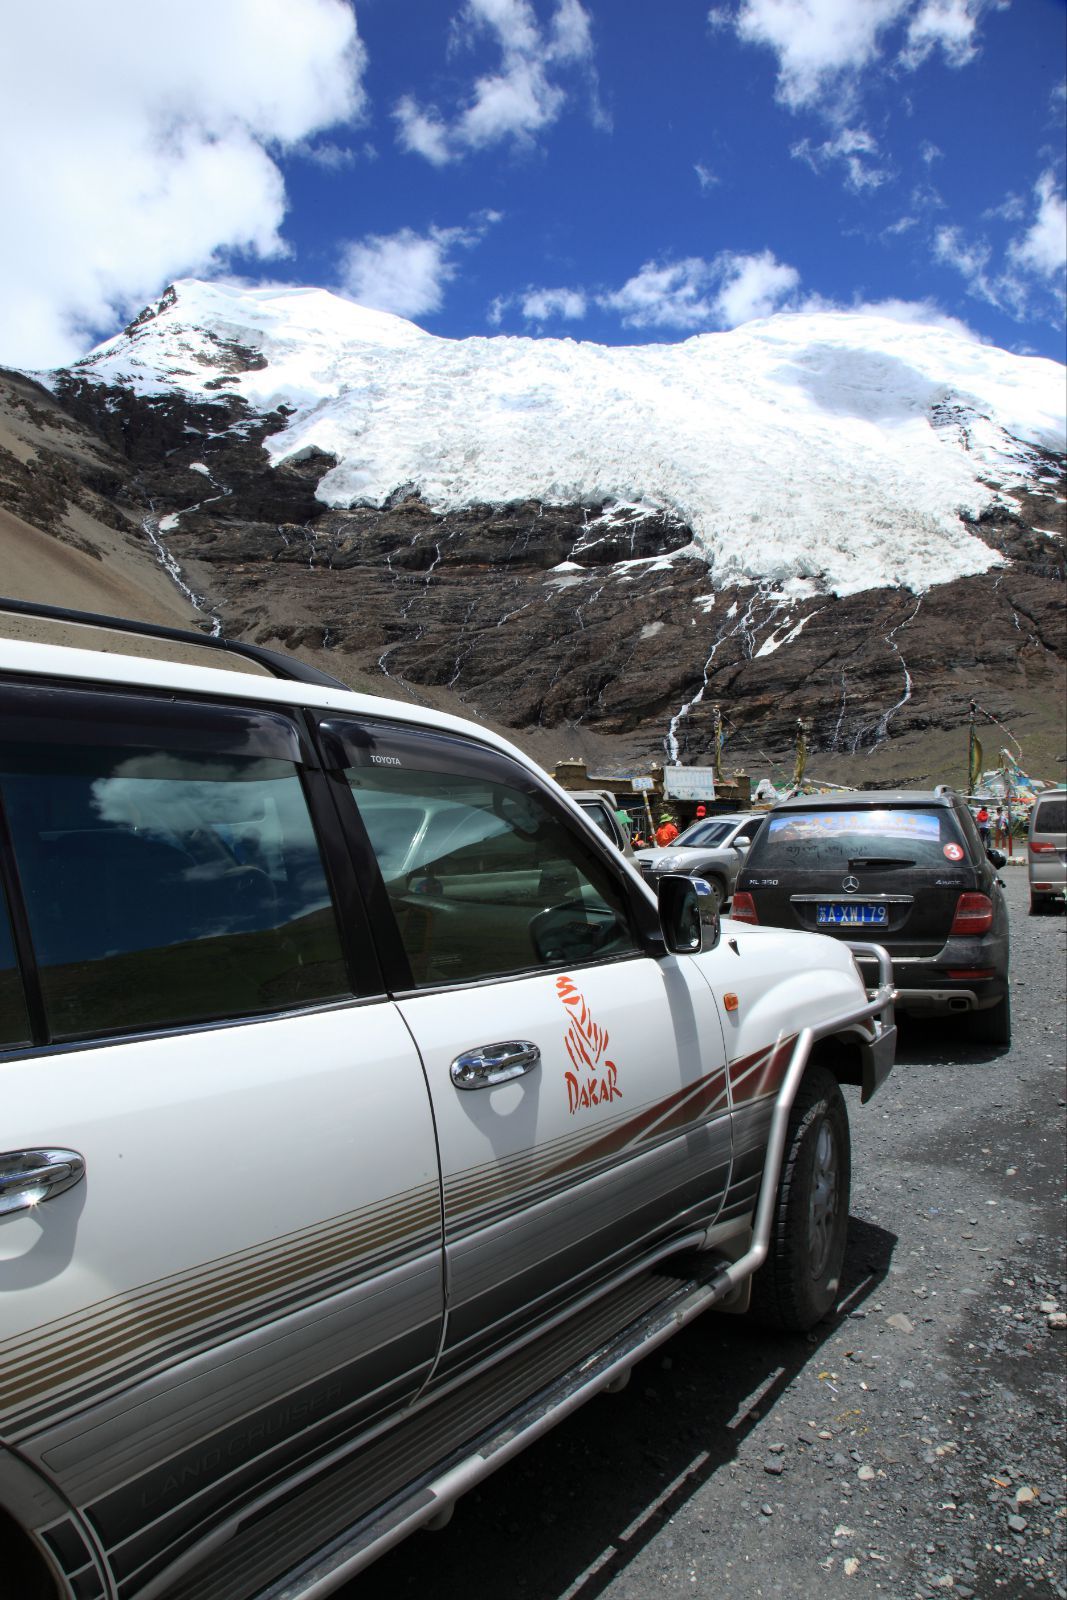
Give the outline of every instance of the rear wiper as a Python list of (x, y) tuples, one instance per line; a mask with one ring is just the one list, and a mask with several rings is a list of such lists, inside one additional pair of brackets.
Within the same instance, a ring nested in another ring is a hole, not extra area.
[(858, 857), (849, 859), (848, 865), (851, 870), (863, 867), (872, 867), (891, 868), (908, 867), (915, 864), (914, 860), (903, 858), (881, 857)]

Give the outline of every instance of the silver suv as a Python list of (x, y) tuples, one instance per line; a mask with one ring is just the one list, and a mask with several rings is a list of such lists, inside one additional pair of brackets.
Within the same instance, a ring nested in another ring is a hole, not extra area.
[[(870, 1001), (848, 946), (810, 935), (725, 925), (699, 882), (664, 876), (658, 900), (615, 847), (528, 757), (481, 727), (427, 709), (356, 694), (314, 670), (257, 648), (2, 602), (4, 608), (193, 641), (224, 668), (0, 641), (0, 1283), (0, 1571), (18, 1600), (298, 1600), (326, 1594), (414, 1528), (445, 1519), (459, 1496), (710, 1306), (753, 1307), (777, 1327), (808, 1328), (838, 1299), (849, 1206), (849, 1137), (842, 1083), (870, 1098), (891, 1068), (895, 1035), (889, 962)], [(273, 676), (224, 670), (241, 654)]]
[(738, 873), (746, 860), (748, 849), (766, 817), (766, 811), (749, 812), (716, 815), (694, 822), (668, 846), (646, 848), (635, 852), (635, 860), (643, 875), (653, 884), (664, 874), (680, 873), (705, 879), (709, 884), (717, 904), (722, 905), (732, 898)]
[(1029, 821), (1027, 848), (1031, 916), (1053, 910), (1057, 902), (1063, 902), (1067, 891), (1067, 791), (1061, 789), (1040, 795), (1035, 801)]

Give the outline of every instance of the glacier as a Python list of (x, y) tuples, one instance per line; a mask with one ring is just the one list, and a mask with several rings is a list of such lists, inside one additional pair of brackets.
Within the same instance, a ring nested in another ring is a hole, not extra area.
[(435, 512), (519, 501), (618, 508), (622, 516), (669, 512), (692, 529), (694, 543), (668, 559), (704, 559), (713, 590), (735, 583), (774, 584), (795, 592), (849, 594), (890, 585), (917, 592), (1004, 562), (965, 522), (1041, 476), (1044, 452), (1061, 453), (1067, 445), (1065, 368), (1050, 360), (1013, 354), (980, 342), (947, 320), (914, 321), (875, 310), (790, 312), (671, 344), (610, 347), (572, 340), (501, 337), (442, 339), (403, 319), (313, 288), (239, 286), (182, 279), (131, 325), (68, 370), (88, 382), (123, 386), (149, 397), (178, 393), (203, 402), (235, 394), (259, 415), (286, 408), (285, 424), (264, 441), (273, 465), (321, 451), (335, 459), (316, 489), (325, 507), (381, 506), (399, 491), (418, 493)]

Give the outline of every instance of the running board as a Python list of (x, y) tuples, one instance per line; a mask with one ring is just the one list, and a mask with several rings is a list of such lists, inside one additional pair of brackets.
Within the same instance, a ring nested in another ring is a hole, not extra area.
[[(229, 1541), (174, 1586), (162, 1589), (168, 1600), (319, 1600), (420, 1527), (445, 1523), (458, 1499), (602, 1390), (622, 1387), (630, 1368), (733, 1289), (725, 1260), (692, 1255), (644, 1274), (595, 1302), (590, 1308), (491, 1369), (487, 1374), (425, 1407), (266, 1514), (246, 1521)], [(352, 1511), (370, 1506), (358, 1520)]]

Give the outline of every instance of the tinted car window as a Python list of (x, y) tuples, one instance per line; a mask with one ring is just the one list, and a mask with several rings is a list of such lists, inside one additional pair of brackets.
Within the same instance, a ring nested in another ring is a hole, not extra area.
[(727, 837), (735, 824), (729, 823), (701, 821), (692, 825), (680, 834), (674, 842), (675, 846), (694, 847), (692, 846), (708, 847), (718, 844)]
[(178, 749), (15, 744), (7, 747), (0, 763), (0, 778), (51, 1037), (59, 1039), (267, 1012), (343, 994), (347, 987), (334, 913), (297, 769), (289, 760), (200, 754)]
[(856, 864), (929, 865), (964, 859), (966, 850), (953, 815), (948, 809), (915, 807), (888, 807), (884, 808), (794, 810), (770, 815), (753, 843), (748, 856), (749, 867), (763, 867), (773, 862), (803, 869), (846, 868)]
[(1035, 808), (1032, 825), (1032, 832), (1044, 834), (1067, 834), (1067, 797), (1040, 799)]
[(0, 889), (0, 1046), (6, 1047), (27, 1043), (30, 1037), (30, 1029), (20, 973), (17, 964), (6, 902)]
[(566, 826), (563, 819), (541, 794), (482, 773), (416, 767), (410, 758), (405, 766), (347, 767), (346, 775), (381, 868), (415, 984), (422, 986), (467, 981), (628, 954), (639, 948), (627, 916), (623, 891), (608, 869)]

